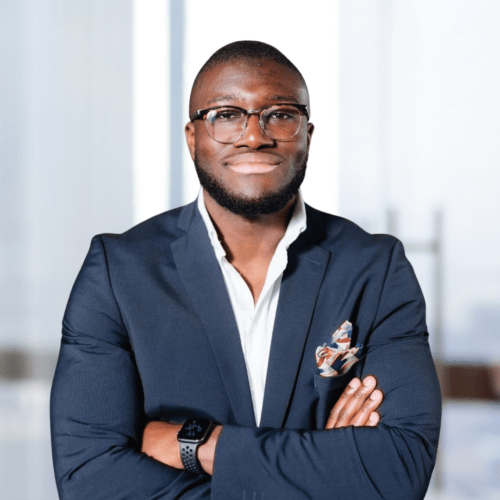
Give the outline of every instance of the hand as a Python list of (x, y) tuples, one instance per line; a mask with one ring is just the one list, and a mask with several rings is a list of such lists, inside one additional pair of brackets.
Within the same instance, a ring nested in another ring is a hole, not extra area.
[(337, 402), (331, 410), (325, 429), (330, 429), (351, 426), (361, 426), (374, 427), (378, 424), (380, 417), (376, 410), (380, 407), (383, 399), (382, 391), (376, 389), (377, 381), (374, 376), (370, 375), (363, 379), (363, 384), (358, 378), (354, 378), (345, 389)]
[[(152, 421), (147, 424), (144, 430), (142, 446), (141, 451), (147, 455), (164, 464), (179, 469), (184, 469), (180, 456), (179, 445), (177, 438), (177, 434), (183, 424), (156, 421)], [(197, 448), (197, 455), (201, 466), (208, 474), (212, 475), (216, 445), (223, 426), (216, 426), (213, 430), (207, 442)]]

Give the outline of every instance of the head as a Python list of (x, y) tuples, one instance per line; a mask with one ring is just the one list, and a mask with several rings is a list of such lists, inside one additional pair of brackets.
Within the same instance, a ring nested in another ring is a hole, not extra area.
[(230, 44), (220, 49), (207, 61), (198, 74), (193, 85), (190, 101), (190, 118), (198, 111), (218, 106), (232, 106), (248, 110), (260, 110), (269, 106), (285, 103), (308, 106), (301, 114), (297, 134), (284, 140), (275, 139), (266, 134), (261, 126), (258, 113), (247, 115), (246, 126), (232, 144), (219, 142), (211, 137), (205, 123), (205, 115), (186, 124), (186, 139), (201, 183), (207, 194), (221, 206), (235, 213), (250, 218), (281, 211), (294, 199), (304, 178), (313, 126), (308, 120), (309, 98), (305, 81), (296, 67), (277, 49), (261, 42), (242, 41)]

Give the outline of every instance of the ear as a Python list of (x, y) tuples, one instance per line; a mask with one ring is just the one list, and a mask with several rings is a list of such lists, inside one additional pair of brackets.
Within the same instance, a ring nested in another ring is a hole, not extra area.
[(185, 129), (185, 134), (187, 145), (192, 159), (194, 162), (195, 154), (195, 126), (193, 122), (190, 121), (186, 124)]
[(314, 130), (314, 126), (312, 123), (308, 123), (307, 128), (307, 146), (308, 150), (309, 150), (312, 137)]

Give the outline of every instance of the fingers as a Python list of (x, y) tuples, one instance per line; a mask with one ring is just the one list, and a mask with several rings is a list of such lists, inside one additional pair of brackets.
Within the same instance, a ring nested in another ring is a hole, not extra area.
[(350, 421), (349, 425), (358, 426), (366, 426), (370, 420), (371, 426), (376, 426), (378, 422), (379, 418), (378, 414), (375, 410), (379, 407), (383, 398), (382, 391), (375, 389), (368, 398), (363, 404), (354, 417)]
[(354, 392), (352, 394), (339, 412), (338, 418), (334, 426), (336, 428), (351, 425), (351, 421), (357, 414), (376, 387), (376, 379), (372, 376), (367, 376)]
[(380, 420), (380, 415), (376, 412), (372, 412), (365, 426), (372, 427), (373, 427), (377, 426)]
[(325, 429), (333, 429), (339, 417), (340, 412), (361, 384), (361, 382), (358, 378), (354, 378), (348, 385), (344, 390), (337, 402), (332, 409), (329, 416)]
[(325, 429), (337, 428), (351, 425), (358, 426), (376, 426), (380, 418), (376, 411), (382, 402), (383, 398), (382, 392), (376, 388), (377, 383), (376, 378), (370, 375), (365, 378), (362, 383), (359, 379), (355, 378), (348, 385), (330, 413)]

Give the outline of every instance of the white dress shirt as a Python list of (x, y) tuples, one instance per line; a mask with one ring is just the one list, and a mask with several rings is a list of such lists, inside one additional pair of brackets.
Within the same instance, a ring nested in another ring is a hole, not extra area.
[(306, 228), (306, 212), (302, 196), (299, 190), (293, 213), (284, 236), (277, 246), (275, 253), (269, 265), (264, 286), (256, 304), (248, 286), (237, 270), (229, 263), (214, 226), (205, 206), (203, 192), (201, 188), (197, 202), (200, 213), (207, 228), (210, 240), (222, 272), (238, 328), (250, 386), (254, 411), (257, 425), (260, 423), (271, 342), (279, 296), (282, 277), (288, 261), (287, 249)]

